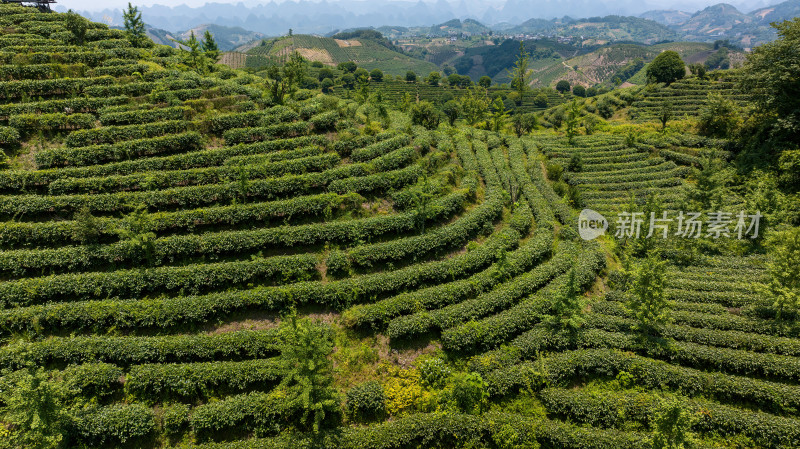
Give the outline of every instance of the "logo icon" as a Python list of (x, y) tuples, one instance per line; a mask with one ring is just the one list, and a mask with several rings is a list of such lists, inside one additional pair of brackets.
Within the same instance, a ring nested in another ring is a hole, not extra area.
[(578, 229), (580, 237), (585, 240), (592, 240), (604, 234), (608, 228), (608, 222), (602, 214), (590, 209), (583, 209), (580, 213), (578, 219)]

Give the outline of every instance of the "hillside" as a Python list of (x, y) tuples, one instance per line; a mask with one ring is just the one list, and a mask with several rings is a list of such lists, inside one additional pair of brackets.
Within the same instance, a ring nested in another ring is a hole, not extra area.
[(541, 34), (545, 35), (577, 38), (585, 45), (601, 45), (609, 42), (622, 41), (631, 41), (649, 44), (667, 40), (674, 40), (678, 37), (673, 30), (657, 22), (641, 18), (624, 16), (607, 16), (582, 19), (555, 19), (551, 21), (545, 21), (538, 19), (529, 20), (519, 26), (504, 30), (505, 33), (518, 34)]
[(391, 75), (404, 75), (409, 70), (421, 74), (426, 74), (439, 68), (434, 64), (410, 57), (395, 50), (387, 40), (370, 37), (360, 37), (344, 39), (329, 38), (309, 35), (294, 35), (289, 37), (284, 37), (261, 41), (244, 52), (245, 66), (256, 68), (266, 66), (269, 60), (279, 60), (296, 51), (310, 61), (318, 61), (330, 66), (335, 66), (341, 62), (352, 61), (369, 70), (377, 68)]
[[(457, 86), (365, 75), (356, 87), (342, 70), (281, 58), (291, 50), (324, 51), (333, 60), (352, 50), (395, 53), (387, 43), (342, 33), (337, 39), (300, 35), (265, 41), (260, 56), (276, 64), (269, 72), (250, 73), (210, 62), (208, 53), (176, 49), (73, 16), (0, 3), (0, 425), (1, 447), (29, 449), (636, 449), (691, 447), (706, 449), (788, 449), (800, 442), (800, 304), (796, 303), (800, 273), (800, 186), (795, 175), (797, 151), (792, 139), (764, 154), (757, 169), (747, 166), (743, 120), (756, 120), (751, 96), (739, 82), (753, 67), (580, 97), (579, 92)], [(619, 45), (586, 60), (634, 58), (658, 49), (675, 48), (688, 58), (710, 44), (679, 43), (654, 46)], [(780, 45), (795, 49), (800, 23)], [(786, 115), (779, 124), (796, 125), (800, 117)]]
[(212, 24), (201, 25), (189, 30), (175, 33), (147, 26), (147, 33), (149, 38), (159, 45), (166, 45), (178, 48), (178, 44), (173, 39), (183, 40), (184, 41), (189, 39), (191, 33), (193, 32), (198, 39), (202, 38), (206, 30), (210, 31), (221, 51), (229, 51), (246, 44), (265, 37), (264, 34), (248, 31), (238, 27), (229, 27)]

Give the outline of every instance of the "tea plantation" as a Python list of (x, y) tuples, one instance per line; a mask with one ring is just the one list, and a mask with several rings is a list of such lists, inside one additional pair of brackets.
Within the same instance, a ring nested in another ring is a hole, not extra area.
[[(513, 115), (539, 110), (522, 102), (518, 112), (487, 105), (479, 123), (419, 120), (440, 92), (467, 92), (394, 81), (346, 93), (337, 85), (331, 95), (290, 82), (306, 63), (259, 75), (202, 62), (206, 55), (138, 42), (125, 32), (63, 14), (0, 4), (0, 145), (5, 155), (0, 175), (0, 447), (61, 448), (552, 448), (800, 448), (800, 331), (797, 308), (778, 306), (766, 288), (775, 278), (776, 252), (763, 235), (796, 219), (796, 195), (778, 193), (767, 176), (735, 185), (730, 137), (698, 136), (692, 112), (704, 106), (707, 92), (719, 90), (744, 106), (747, 98), (733, 81), (684, 80), (671, 85), (587, 99), (552, 92), (548, 109), (524, 132), (512, 132)], [(690, 210), (763, 213), (762, 238), (615, 239), (615, 213)], [(607, 234), (593, 241), (580, 238), (577, 223), (583, 207), (603, 213), (611, 224)], [(668, 94), (678, 112), (662, 127), (652, 110)], [(405, 94), (418, 89), (421, 101), (400, 107)]]

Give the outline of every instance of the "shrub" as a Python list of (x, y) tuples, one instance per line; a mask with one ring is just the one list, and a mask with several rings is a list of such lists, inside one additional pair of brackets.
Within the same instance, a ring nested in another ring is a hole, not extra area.
[(378, 381), (369, 381), (351, 388), (346, 394), (346, 406), (347, 416), (353, 421), (366, 421), (379, 420), (383, 418), (386, 412), (386, 399), (384, 393), (383, 387)]

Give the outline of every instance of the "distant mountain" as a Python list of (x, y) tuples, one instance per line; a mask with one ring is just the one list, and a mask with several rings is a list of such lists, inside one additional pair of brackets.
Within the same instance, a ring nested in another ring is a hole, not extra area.
[(687, 22), (692, 16), (692, 14), (688, 12), (676, 10), (651, 10), (653, 11), (648, 11), (638, 16), (640, 18), (652, 20), (663, 25), (676, 25)]
[[(773, 22), (779, 22), (800, 16), (800, 0), (789, 0), (779, 4), (758, 9), (747, 14), (743, 13), (733, 6), (729, 4), (722, 3), (710, 6), (692, 15), (685, 21), (672, 24), (671, 27), (685, 40), (708, 42), (712, 42), (716, 40), (728, 40), (732, 43), (747, 48), (751, 48), (759, 44), (773, 40), (776, 36), (775, 30), (769, 24)], [(650, 15), (659, 11), (652, 11), (644, 15)]]
[(753, 18), (741, 12), (732, 5), (724, 3), (720, 3), (706, 8), (693, 14), (688, 20), (675, 26), (676, 31), (682, 35), (686, 40), (700, 41), (724, 38), (728, 35), (732, 28), (753, 22)]
[(505, 33), (518, 34), (539, 34), (566, 37), (579, 38), (586, 45), (604, 44), (609, 42), (624, 41), (630, 41), (648, 44), (669, 40), (675, 40), (679, 37), (673, 30), (652, 20), (628, 16), (612, 16), (596, 17), (581, 19), (574, 19), (567, 17), (550, 21), (538, 19), (531, 19), (518, 26), (505, 30)]
[(454, 19), (437, 25), (432, 26), (429, 32), (430, 36), (443, 36), (463, 34), (483, 34), (487, 33), (492, 29), (473, 19), (465, 19), (463, 22), (458, 19)]
[(192, 31), (198, 39), (201, 39), (206, 30), (210, 31), (221, 51), (230, 51), (246, 43), (265, 38), (265, 34), (249, 31), (239, 27), (230, 27), (212, 24), (204, 24), (191, 29), (175, 33), (147, 25), (146, 30), (149, 37), (157, 44), (168, 45), (177, 48), (178, 44), (172, 39), (185, 40), (189, 38)]
[(261, 40), (238, 47), (236, 52), (226, 54), (222, 61), (232, 66), (256, 68), (266, 67), (271, 61), (283, 60), (295, 51), (308, 60), (321, 62), (326, 65), (333, 66), (346, 61), (354, 61), (361, 67), (371, 70), (377, 68), (388, 74), (395, 75), (403, 75), (410, 70), (422, 75), (439, 69), (435, 64), (411, 57), (399, 51), (376, 30), (362, 29), (335, 34), (331, 37), (301, 34)]
[(181, 40), (189, 39), (191, 31), (199, 38), (204, 34), (206, 30), (210, 31), (221, 51), (229, 51), (242, 45), (255, 40), (262, 39), (267, 36), (261, 33), (247, 30), (240, 27), (231, 27), (213, 24), (203, 24), (188, 30), (177, 33)]

